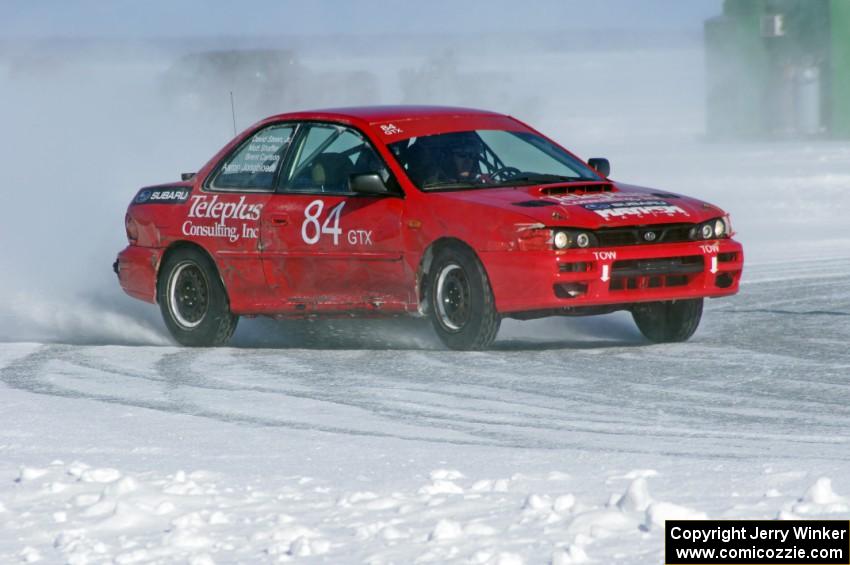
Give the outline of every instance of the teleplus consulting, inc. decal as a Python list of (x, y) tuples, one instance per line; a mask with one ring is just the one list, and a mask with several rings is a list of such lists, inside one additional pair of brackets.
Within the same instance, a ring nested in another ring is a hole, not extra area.
[[(192, 199), (187, 218), (206, 219), (213, 219), (217, 221), (213, 224), (197, 224), (191, 219), (186, 220), (182, 225), (182, 234), (189, 236), (211, 237), (224, 238), (233, 243), (241, 239), (257, 239), (259, 235), (258, 227), (246, 223), (259, 221), (263, 203), (246, 204), (246, 196), (241, 196), (237, 202), (221, 202), (217, 194), (211, 198), (204, 195), (195, 195)], [(229, 220), (242, 220), (241, 224), (228, 223)]]

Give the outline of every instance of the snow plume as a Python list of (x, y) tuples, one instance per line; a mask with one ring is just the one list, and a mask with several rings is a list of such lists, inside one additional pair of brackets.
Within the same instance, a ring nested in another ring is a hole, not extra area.
[[(192, 88), (198, 63), (187, 52), (215, 53), (215, 41), (155, 43), (82, 40), (7, 41), (0, 52), (0, 88), (7, 97), (1, 109), (8, 147), (0, 153), (3, 204), (0, 208), (0, 341), (36, 340), (76, 343), (157, 344), (169, 342), (157, 308), (134, 300), (122, 293), (111, 267), (117, 253), (127, 244), (123, 224), (127, 205), (139, 186), (176, 180), (181, 172), (196, 170), (233, 136), (228, 89), (236, 89), (230, 81), (225, 89)], [(381, 100), (378, 92), (337, 88), (343, 80), (354, 79), (367, 90), (375, 86), (374, 77), (357, 77), (348, 72), (314, 72), (297, 61), (297, 52), (253, 50), (248, 58), (257, 74), (264, 71), (307, 84), (288, 98), (271, 99), (276, 84), (259, 77), (247, 82), (255, 92), (236, 92), (238, 127), (243, 127), (265, 115), (314, 104), (311, 94), (336, 91), (337, 95), (314, 100), (329, 105)], [(240, 79), (239, 55), (235, 48), (223, 62), (213, 55), (202, 57), (209, 79)], [(283, 70), (273, 66), (275, 53), (287, 53)]]
[(137, 307), (126, 307), (115, 302), (110, 303), (94, 298), (68, 298), (64, 300), (23, 292), (10, 292), (11, 300), (0, 306), (0, 341), (44, 341), (91, 345), (110, 344), (143, 345), (166, 345), (168, 341), (157, 326), (156, 320), (151, 320), (151, 313)]
[(300, 348), (313, 349), (433, 349), (441, 347), (427, 320), (403, 317), (388, 319), (339, 319), (317, 320), (286, 320), (280, 321), (269, 319), (242, 320), (231, 344), (237, 347)]

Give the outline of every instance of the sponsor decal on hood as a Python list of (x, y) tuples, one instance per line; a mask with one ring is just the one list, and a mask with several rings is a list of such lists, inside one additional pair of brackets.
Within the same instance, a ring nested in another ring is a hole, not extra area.
[(691, 216), (688, 212), (680, 206), (673, 204), (654, 195), (647, 195), (631, 193), (607, 193), (590, 195), (567, 194), (547, 197), (565, 205), (577, 205), (600, 216), (606, 220), (618, 218), (660, 217)]

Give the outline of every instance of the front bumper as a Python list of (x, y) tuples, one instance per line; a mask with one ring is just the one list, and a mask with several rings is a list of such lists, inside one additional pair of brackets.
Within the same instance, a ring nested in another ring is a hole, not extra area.
[(117, 259), (113, 265), (114, 270), (124, 291), (131, 296), (152, 303), (156, 303), (156, 282), (159, 263), (163, 252), (162, 248), (150, 248), (133, 245), (129, 245), (119, 253)]
[(737, 293), (743, 266), (743, 249), (740, 243), (730, 239), (705, 241), (557, 251), (503, 251), (482, 253), (481, 258), (487, 271), (495, 297), (497, 310), (502, 313), (565, 309), (592, 306), (626, 305), (634, 303), (732, 295)]

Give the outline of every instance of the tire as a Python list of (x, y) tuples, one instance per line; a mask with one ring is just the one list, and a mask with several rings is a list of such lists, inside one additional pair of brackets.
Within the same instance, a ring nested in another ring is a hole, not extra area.
[(641, 333), (649, 340), (658, 343), (669, 343), (686, 341), (694, 334), (700, 322), (703, 309), (703, 298), (685, 300), (639, 304), (634, 306), (632, 310), (632, 316)]
[(225, 345), (234, 332), (239, 318), (231, 313), (226, 292), (213, 262), (206, 254), (196, 248), (180, 248), (168, 254), (161, 267), (157, 288), (157, 298), (164, 321), (174, 339), (183, 346), (204, 347)]
[(452, 245), (441, 248), (436, 252), (430, 271), (428, 287), (428, 302), (432, 323), (439, 338), (448, 347), (455, 350), (474, 350), (485, 349), (493, 343), (498, 332), (501, 320), (495, 307), (495, 302), (488, 278), (483, 266), (472, 251), (458, 245)]

